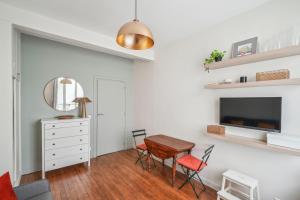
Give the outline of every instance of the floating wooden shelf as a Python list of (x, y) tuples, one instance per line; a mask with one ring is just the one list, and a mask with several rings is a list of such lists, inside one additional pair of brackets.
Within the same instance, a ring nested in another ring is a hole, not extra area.
[(219, 135), (207, 133), (205, 135), (216, 139), (225, 141), (238, 144), (244, 145), (252, 147), (264, 149), (292, 155), (296, 156), (300, 156), (300, 150), (284, 147), (273, 145), (267, 144), (267, 142), (261, 140), (248, 138), (239, 136), (231, 135)]
[(228, 84), (222, 83), (224, 84), (217, 84), (219, 83), (205, 85), (205, 88), (208, 89), (223, 89), (238, 88), (257, 87), (277, 86), (296, 85), (300, 85), (300, 78), (296, 78), (292, 79), (288, 79), (276, 80), (263, 81), (259, 81), (243, 83), (232, 83)]
[(261, 61), (269, 60), (286, 57), (298, 55), (300, 55), (300, 45), (296, 45), (298, 46), (292, 46), (284, 48), (269, 51), (255, 54), (241, 57), (234, 58), (218, 62), (212, 63), (205, 66), (211, 70), (212, 70), (239, 65), (245, 64), (258, 62)]

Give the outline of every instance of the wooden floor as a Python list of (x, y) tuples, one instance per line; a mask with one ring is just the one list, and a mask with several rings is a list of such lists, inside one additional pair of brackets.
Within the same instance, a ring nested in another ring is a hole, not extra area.
[[(152, 169), (151, 172), (143, 170), (139, 164), (135, 165), (136, 155), (135, 150), (128, 150), (98, 157), (92, 160), (90, 168), (83, 164), (73, 166), (49, 172), (45, 176), (49, 179), (51, 185), (51, 189), (56, 200), (73, 200), (78, 199), (82, 200), (89, 199), (93, 200), (102, 199), (100, 200), (120, 199), (137, 200), (152, 199), (175, 200), (196, 199), (191, 187), (189, 183), (180, 190), (177, 189), (179, 185), (183, 183), (185, 176), (179, 173), (176, 176), (175, 188), (171, 186), (171, 168), (167, 167), (162, 167), (160, 163), (156, 162), (157, 167)], [(200, 195), (200, 200), (216, 200), (216, 193), (212, 188), (207, 188), (207, 190)], [(40, 172), (22, 176), (21, 184), (28, 183), (41, 178)]]

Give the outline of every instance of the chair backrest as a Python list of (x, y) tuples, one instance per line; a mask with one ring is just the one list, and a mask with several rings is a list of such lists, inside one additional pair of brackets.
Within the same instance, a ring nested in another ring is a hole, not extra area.
[(211, 145), (204, 151), (204, 155), (202, 156), (202, 160), (200, 164), (198, 169), (202, 169), (201, 168), (203, 164), (207, 164), (209, 158), (212, 151), (214, 147), (214, 145)]
[(144, 129), (140, 129), (138, 130), (134, 130), (133, 129), (132, 134), (134, 141), (136, 147), (137, 145), (137, 137), (142, 137), (143, 135), (143, 138), (146, 138), (147, 134), (146, 135), (146, 130)]

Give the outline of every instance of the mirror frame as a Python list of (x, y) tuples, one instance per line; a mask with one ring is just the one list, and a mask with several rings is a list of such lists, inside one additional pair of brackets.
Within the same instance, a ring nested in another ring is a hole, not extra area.
[[(78, 82), (76, 81), (77, 80), (68, 76), (59, 76), (57, 77), (56, 77), (48, 81), (45, 85), (43, 91), (43, 97), (47, 105), (53, 109), (54, 110), (60, 112), (67, 112), (75, 110), (77, 107), (78, 109), (78, 103), (75, 103), (75, 107), (73, 109), (65, 110), (60, 110), (55, 108), (50, 104), (49, 103), (47, 100), (45, 93), (45, 91), (49, 84), (60, 78), (69, 79), (74, 81), (76, 82), (75, 83), (79, 85), (82, 91), (82, 96), (76, 96), (79, 97), (84, 97), (84, 91), (82, 85)], [(74, 100), (76, 98), (75, 96)], [(53, 96), (53, 93), (52, 94)]]

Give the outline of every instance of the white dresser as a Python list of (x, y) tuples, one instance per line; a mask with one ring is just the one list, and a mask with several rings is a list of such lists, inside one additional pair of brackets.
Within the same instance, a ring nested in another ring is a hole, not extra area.
[(76, 118), (72, 119), (63, 120), (53, 119), (41, 119), (42, 129), (42, 177), (45, 178), (45, 172), (64, 167), (84, 162), (88, 162), (88, 166), (90, 166), (90, 118)]

